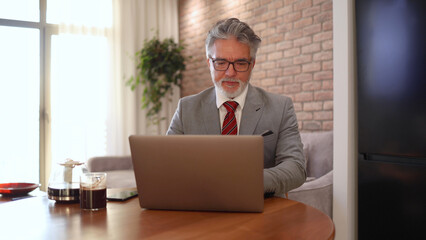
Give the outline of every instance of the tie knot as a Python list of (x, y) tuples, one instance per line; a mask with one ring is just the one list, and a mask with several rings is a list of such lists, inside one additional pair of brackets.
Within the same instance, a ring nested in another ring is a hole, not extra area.
[(228, 101), (223, 104), (225, 108), (226, 108), (228, 112), (235, 112), (236, 109), (238, 105), (238, 103), (234, 101)]

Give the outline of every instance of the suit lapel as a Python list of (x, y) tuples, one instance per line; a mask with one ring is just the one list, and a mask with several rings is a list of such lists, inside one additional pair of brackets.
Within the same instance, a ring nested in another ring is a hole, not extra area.
[(263, 108), (264, 104), (262, 100), (262, 97), (258, 91), (253, 87), (249, 83), (248, 87), (248, 91), (244, 108), (242, 114), (241, 118), (239, 134), (242, 135), (252, 135), (263, 112)]
[(216, 106), (216, 100), (215, 91), (214, 87), (213, 87), (208, 96), (202, 103), (202, 109), (203, 115), (202, 113), (204, 124), (205, 124), (206, 134), (214, 135), (221, 134), (219, 112)]

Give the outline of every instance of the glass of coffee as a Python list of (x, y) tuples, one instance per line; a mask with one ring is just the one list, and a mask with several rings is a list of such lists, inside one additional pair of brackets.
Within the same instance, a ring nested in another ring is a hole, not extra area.
[(106, 208), (106, 200), (107, 196), (106, 189), (106, 180), (107, 174), (102, 172), (90, 172), (88, 173), (83, 173), (80, 178), (80, 205), (82, 209), (95, 211)]

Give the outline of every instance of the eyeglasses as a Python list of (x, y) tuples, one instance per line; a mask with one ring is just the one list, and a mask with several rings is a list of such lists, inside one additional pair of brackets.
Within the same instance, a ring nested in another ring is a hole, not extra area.
[(209, 58), (212, 60), (213, 64), (215, 70), (220, 71), (226, 71), (229, 67), (230, 64), (232, 64), (235, 71), (238, 72), (245, 72), (249, 70), (249, 65), (250, 67), (251, 62), (246, 60), (239, 60), (232, 62), (222, 59), (217, 59)]

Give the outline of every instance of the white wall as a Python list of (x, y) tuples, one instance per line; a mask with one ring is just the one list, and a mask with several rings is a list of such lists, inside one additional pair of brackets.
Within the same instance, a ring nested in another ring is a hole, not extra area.
[(354, 0), (333, 0), (333, 38), (334, 48), (333, 52), (334, 66), (334, 161), (333, 202), (333, 219), (336, 231), (335, 239), (339, 240), (344, 239), (357, 239), (357, 173), (356, 155), (357, 156), (356, 112), (355, 55), (354, 46), (355, 42), (354, 11)]

